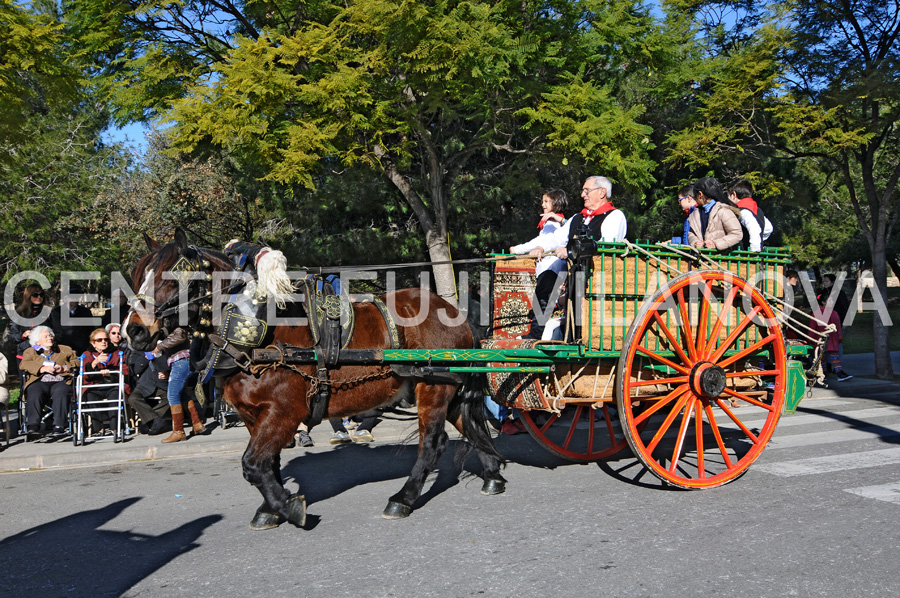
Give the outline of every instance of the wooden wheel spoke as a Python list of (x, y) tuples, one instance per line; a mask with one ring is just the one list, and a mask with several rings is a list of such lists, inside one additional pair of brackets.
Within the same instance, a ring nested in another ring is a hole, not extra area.
[(738, 292), (737, 287), (733, 286), (727, 296), (717, 317), (712, 331), (709, 336), (708, 340), (701, 355), (701, 359), (706, 359), (712, 349), (715, 345), (715, 340), (718, 336), (724, 323), (723, 317), (730, 312), (734, 300)]
[(636, 350), (657, 361), (672, 368), (681, 373), (687, 375), (689, 374), (689, 369), (680, 365), (679, 365), (668, 359), (641, 345), (636, 346)]
[(670, 427), (674, 420), (684, 407), (688, 400), (693, 397), (692, 393), (688, 392), (683, 394), (682, 398), (678, 399), (670, 412), (662, 423), (651, 441), (647, 446), (648, 453), (652, 454), (656, 447)]
[(634, 423), (636, 427), (673, 400), (679, 397), (689, 390), (688, 384), (683, 385), (678, 387), (662, 398), (655, 402), (653, 406), (644, 411), (634, 418)]
[(686, 436), (689, 423), (692, 417), (694, 406), (696, 399), (688, 401), (683, 414), (675, 444), (671, 458), (671, 462), (669, 471), (674, 473), (676, 471), (682, 449), (684, 445), (684, 441)]
[(695, 424), (695, 433), (698, 473), (698, 477), (702, 479), (706, 477), (705, 472), (703, 433), (703, 418), (702, 401), (696, 398), (694, 405), (695, 415), (696, 419)]
[(713, 432), (716, 442), (727, 468), (732, 469), (733, 465), (728, 454), (713, 412), (711, 407), (708, 403), (705, 408), (710, 427)]
[(769, 411), (774, 411), (774, 406), (758, 401), (747, 395), (733, 390), (726, 387), (723, 391), (725, 395), (726, 394), (732, 397), (746, 402), (751, 404), (765, 409)]
[[(753, 317), (763, 308), (756, 305), (732, 331), (725, 340), (708, 359), (711, 363), (716, 363), (726, 351), (744, 331), (752, 321)], [(714, 343), (711, 340), (711, 345)]]
[(688, 348), (688, 352), (692, 362), (696, 360), (696, 351), (694, 342), (689, 314), (684, 297), (683, 289), (679, 289), (677, 296), (679, 310), (682, 322), (681, 327), (683, 337)]
[(763, 346), (771, 342), (777, 338), (777, 335), (773, 333), (741, 351), (729, 357), (717, 364), (721, 367), (724, 368), (741, 359), (758, 351)]
[(759, 440), (757, 436), (751, 432), (741, 420), (735, 416), (733, 412), (724, 402), (717, 398), (718, 405), (729, 417), (744, 433), (755, 444), (757, 444)]
[(612, 422), (607, 405), (604, 403), (602, 407), (603, 412), (607, 430), (610, 439), (613, 444), (616, 442), (615, 431), (613, 427)]
[(655, 321), (669, 341), (670, 345), (678, 355), (682, 362), (689, 365), (693, 365), (694, 360), (689, 358), (685, 353), (666, 324), (661, 319), (658, 312), (654, 311), (652, 314)]
[(565, 449), (568, 450), (576, 430), (578, 421), (583, 411), (584, 407), (583, 405), (578, 405), (569, 428), (567, 435), (564, 442), (561, 446)]
[(683, 384), (688, 382), (688, 376), (678, 376), (680, 377), (668, 378), (650, 379), (646, 380), (634, 381), (629, 384), (633, 387), (639, 387), (664, 384)]
[(710, 281), (705, 281), (702, 288), (703, 301), (701, 301), (698, 326), (696, 342), (696, 355), (703, 355), (706, 345), (707, 322), (710, 305), (712, 301), (710, 285)]
[(542, 434), (546, 434), (547, 430), (551, 428), (554, 423), (559, 419), (559, 415), (554, 413), (540, 429)]

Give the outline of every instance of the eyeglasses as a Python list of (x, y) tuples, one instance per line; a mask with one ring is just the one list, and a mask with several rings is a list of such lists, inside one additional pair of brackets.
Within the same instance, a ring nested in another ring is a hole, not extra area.
[(589, 193), (594, 190), (600, 189), (602, 187), (595, 187), (591, 188), (583, 188), (581, 192), (582, 194)]
[(96, 338), (95, 338), (90, 342), (109, 342), (109, 338), (105, 337), (100, 337)]
[(119, 332), (111, 332), (109, 333), (112, 337), (113, 335), (117, 336), (119, 336), (122, 334)]
[(686, 200), (692, 200), (695, 198), (691, 196), (680, 196), (677, 201), (680, 203), (681, 201)]
[(44, 297), (44, 293), (42, 292), (34, 292), (36, 293), (32, 293), (31, 296), (33, 298), (42, 298)]

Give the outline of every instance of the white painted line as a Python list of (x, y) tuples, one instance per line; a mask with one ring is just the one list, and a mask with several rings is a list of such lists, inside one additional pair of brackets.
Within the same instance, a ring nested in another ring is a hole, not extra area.
[(896, 407), (880, 407), (876, 408), (829, 412), (828, 414), (808, 414), (787, 416), (783, 415), (780, 419), (778, 424), (778, 428), (802, 425), (814, 424), (820, 424), (831, 421), (836, 422), (843, 422), (866, 421), (876, 418), (890, 416), (900, 416), (900, 408)]
[(900, 482), (893, 482), (895, 483), (874, 486), (870, 486), (846, 489), (844, 491), (867, 498), (898, 504), (900, 504)]
[(837, 472), (870, 467), (878, 467), (900, 463), (900, 448), (887, 449), (811, 458), (772, 463), (759, 463), (753, 466), (753, 471), (760, 471), (783, 477), (789, 477)]
[(784, 436), (778, 434), (778, 429), (765, 450), (792, 448), (817, 445), (831, 444), (845, 442), (884, 439), (900, 436), (900, 428), (874, 425), (865, 428), (836, 430), (822, 432)]

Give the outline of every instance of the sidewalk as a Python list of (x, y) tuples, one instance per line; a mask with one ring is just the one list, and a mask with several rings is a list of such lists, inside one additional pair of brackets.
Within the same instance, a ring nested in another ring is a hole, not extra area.
[[(108, 465), (147, 460), (191, 457), (207, 454), (242, 453), (246, 448), (250, 435), (244, 426), (231, 424), (223, 430), (210, 418), (206, 422), (208, 430), (206, 434), (193, 437), (186, 441), (168, 444), (160, 443), (169, 433), (157, 436), (131, 435), (122, 443), (114, 443), (112, 437), (97, 439), (88, 438), (83, 446), (74, 446), (70, 436), (58, 441), (50, 441), (45, 438), (32, 442), (25, 442), (24, 434), (12, 438), (9, 447), (5, 446), (5, 437), (0, 443), (0, 473), (56, 468)], [(374, 430), (375, 444), (400, 442), (416, 430), (415, 422), (384, 419)], [(333, 434), (330, 426), (326, 420), (310, 433), (316, 445), (313, 449), (295, 448), (285, 451), (288, 459), (294, 451), (315, 450), (328, 450), (331, 446), (328, 441)], [(11, 410), (12, 428), (15, 429), (16, 414)]]

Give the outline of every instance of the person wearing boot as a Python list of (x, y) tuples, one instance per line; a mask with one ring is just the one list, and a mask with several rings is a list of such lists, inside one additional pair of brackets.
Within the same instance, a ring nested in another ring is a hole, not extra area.
[[(183, 329), (178, 327), (167, 338), (159, 343), (152, 353), (154, 359), (165, 357), (167, 365), (170, 369), (167, 393), (167, 398), (172, 417), (172, 434), (161, 441), (167, 443), (179, 442), (187, 439), (183, 428), (184, 422), (184, 411), (181, 399), (182, 392), (191, 373), (190, 368), (189, 338)], [(196, 407), (195, 401), (189, 399), (187, 404), (192, 424), (193, 434), (201, 434), (206, 430)]]

